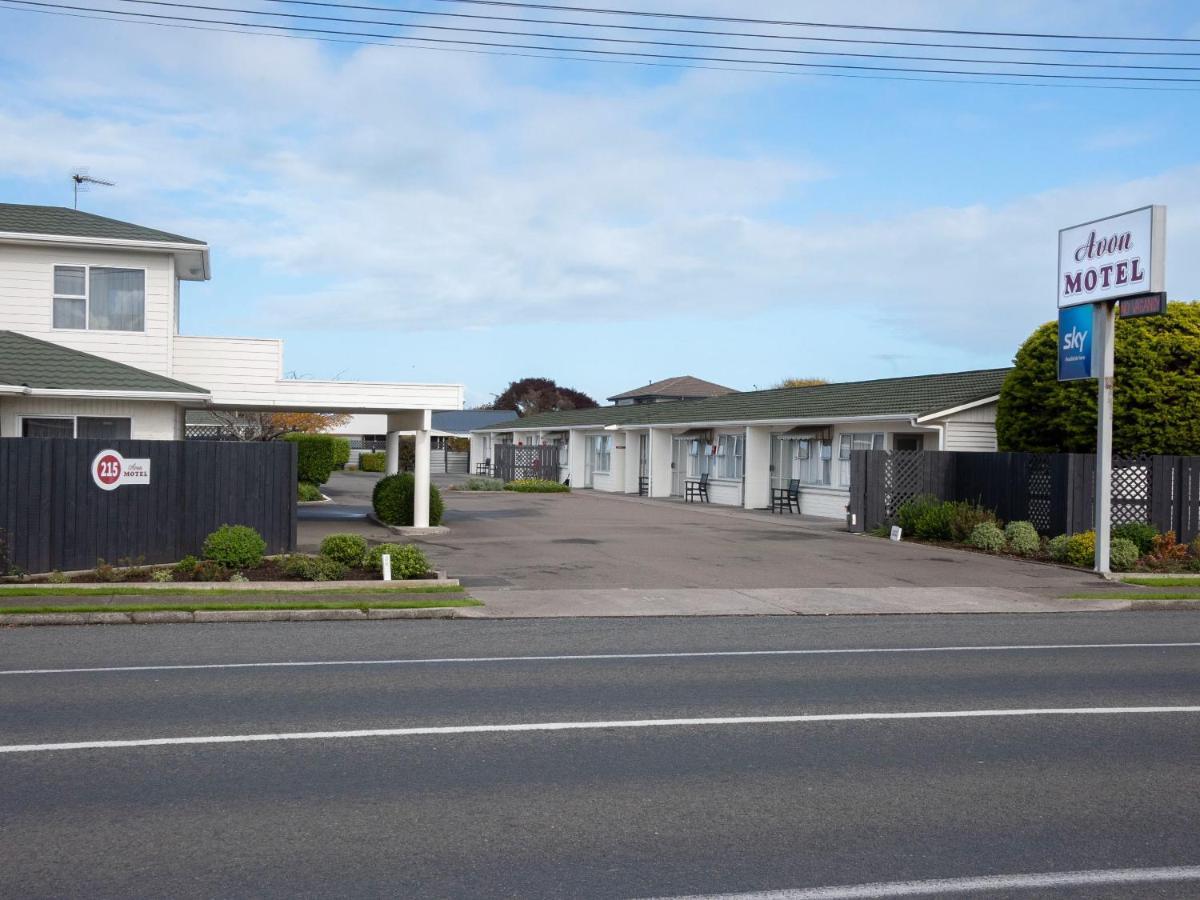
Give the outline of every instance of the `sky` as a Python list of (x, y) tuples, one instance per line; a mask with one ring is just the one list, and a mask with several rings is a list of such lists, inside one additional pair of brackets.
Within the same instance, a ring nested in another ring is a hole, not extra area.
[[(739, 389), (767, 388), (785, 377), (814, 376), (840, 381), (1008, 365), (1024, 337), (1055, 314), (1056, 237), (1059, 228), (1154, 202), (1168, 207), (1167, 288), (1171, 299), (1200, 299), (1200, 91), (1172, 82), (1173, 90), (1091, 90), (1078, 87), (821, 76), (808, 69), (745, 72), (746, 65), (684, 68), (305, 40), (48, 15), (0, 2), (0, 201), (70, 206), (74, 169), (117, 182), (80, 196), (80, 209), (206, 240), (212, 248), (212, 281), (183, 284), (183, 333), (285, 338), (285, 371), (303, 377), (465, 384), (468, 406), (486, 402), (517, 378), (541, 375), (602, 398), (656, 380), (687, 373)], [(802, 0), (626, 0), (625, 9), (908, 27), (1200, 38), (1200, 6), (1192, 2), (921, 2), (806, 2)], [(525, 10), (431, 0), (354, 0), (378, 7), (528, 16)], [(622, 17), (602, 21), (829, 36), (852, 32)], [(220, 19), (225, 14), (109, 0), (54, 1)], [(208, 5), (279, 11), (273, 0), (191, 0)], [(1166, 64), (1200, 67), (1200, 43), (1140, 46), (1194, 51)], [(689, 41), (692, 37), (657, 33), (648, 39)], [(308, 22), (305, 27), (372, 28)]]

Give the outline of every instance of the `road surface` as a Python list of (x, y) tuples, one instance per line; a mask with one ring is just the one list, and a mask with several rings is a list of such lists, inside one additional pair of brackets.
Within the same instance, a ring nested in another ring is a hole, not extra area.
[(1196, 897), (1200, 890), (1200, 616), (1188, 613), (1080, 615), (337, 623), (12, 629), (0, 632), (0, 891), (4, 897), (666, 897), (732, 894), (808, 897)]

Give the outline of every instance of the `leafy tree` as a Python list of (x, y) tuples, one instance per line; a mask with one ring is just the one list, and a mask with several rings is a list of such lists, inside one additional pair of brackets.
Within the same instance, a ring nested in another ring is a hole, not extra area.
[(828, 380), (820, 377), (794, 377), (792, 378), (785, 378), (773, 386), (773, 388), (793, 388), (813, 386), (828, 384)]
[(598, 406), (597, 402), (589, 396), (572, 388), (560, 387), (552, 379), (531, 377), (512, 382), (505, 391), (498, 396), (491, 407), (500, 410), (516, 410), (521, 417), (544, 412), (594, 408)]
[(287, 412), (227, 411), (214, 410), (211, 414), (217, 420), (223, 431), (243, 441), (272, 441), (292, 433), (322, 433), (350, 422), (351, 414), (306, 412)]
[[(1200, 303), (1170, 303), (1166, 315), (1118, 321), (1115, 340), (1114, 449), (1118, 454), (1200, 454)], [(1000, 393), (996, 424), (999, 448), (1008, 451), (1059, 452), (1094, 452), (1097, 422), (1095, 381), (1057, 382), (1057, 321), (1039, 327), (1022, 345)]]

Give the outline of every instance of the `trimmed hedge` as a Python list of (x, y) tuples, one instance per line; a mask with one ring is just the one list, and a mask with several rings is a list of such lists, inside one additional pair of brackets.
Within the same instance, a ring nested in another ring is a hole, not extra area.
[(382, 573), (382, 558), (385, 554), (390, 555), (393, 579), (406, 579), (415, 578), (429, 573), (432, 568), (424, 553), (415, 545), (382, 544), (371, 548), (366, 555), (365, 564), (375, 572)]
[(504, 490), (516, 492), (539, 493), (547, 493), (570, 492), (568, 485), (555, 481), (546, 479), (535, 479), (531, 478), (515, 480), (504, 485)]
[(386, 453), (382, 452), (365, 452), (359, 455), (358, 466), (360, 471), (373, 472), (384, 472), (386, 468)]
[[(389, 525), (409, 526), (413, 524), (415, 480), (411, 473), (400, 473), (395, 475), (386, 476), (375, 485), (372, 497), (373, 510), (379, 520)], [(434, 526), (440, 525), (444, 510), (441, 495), (437, 487), (431, 484), (429, 491), (429, 525)]]
[(343, 438), (334, 437), (334, 467), (337, 469), (343, 469), (349, 461), (351, 453), (350, 440)]
[(298, 481), (321, 485), (327, 482), (335, 466), (335, 447), (338, 439), (326, 434), (293, 433), (284, 436), (283, 440), (296, 443), (298, 452)]
[(223, 525), (206, 537), (203, 547), (204, 558), (224, 567), (232, 569), (250, 568), (260, 564), (267, 547), (265, 540), (252, 527), (241, 525)]

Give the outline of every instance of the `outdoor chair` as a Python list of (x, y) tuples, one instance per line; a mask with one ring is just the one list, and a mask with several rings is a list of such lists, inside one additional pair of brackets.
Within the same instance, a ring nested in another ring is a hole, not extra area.
[(705, 503), (709, 502), (708, 486), (709, 480), (709, 473), (702, 473), (698, 481), (685, 481), (685, 502), (691, 502), (697, 499)]
[(638, 492), (639, 496), (648, 496), (649, 488), (649, 478), (646, 476), (639, 476), (639, 487)]
[(491, 462), (490, 458), (486, 458), (483, 462), (477, 464), (476, 467), (475, 474), (478, 475), (490, 476), (491, 472)]
[(799, 479), (790, 479), (788, 487), (772, 489), (771, 512), (783, 512), (785, 508), (789, 512), (799, 512), (800, 505), (799, 500)]

